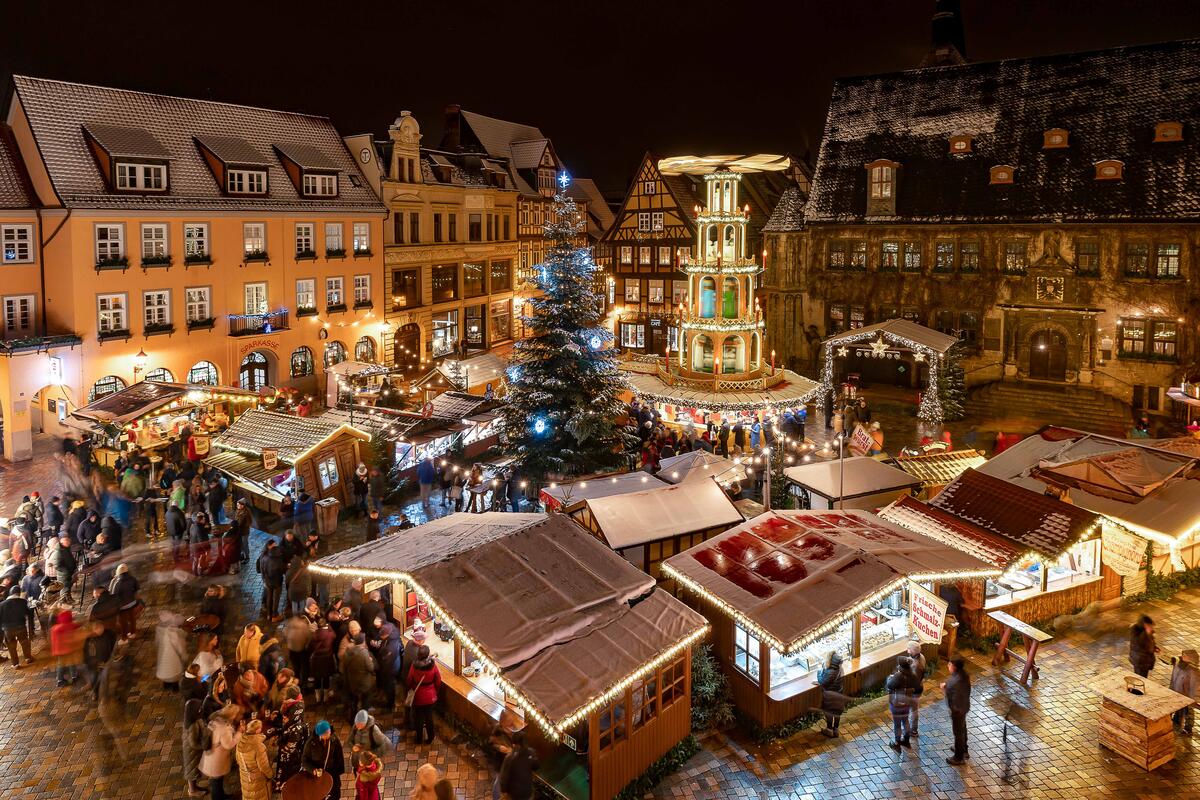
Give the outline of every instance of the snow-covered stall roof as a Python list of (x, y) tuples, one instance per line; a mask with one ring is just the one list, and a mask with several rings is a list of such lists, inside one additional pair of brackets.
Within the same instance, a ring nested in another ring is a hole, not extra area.
[(660, 485), (649, 490), (627, 494), (589, 499), (585, 502), (592, 519), (610, 548), (620, 549), (741, 522), (743, 518), (716, 480), (709, 479), (673, 485)]
[(942, 486), (952, 481), (966, 469), (977, 468), (986, 462), (986, 458), (981, 451), (971, 449), (937, 452), (922, 455), (897, 458), (894, 463), (896, 467), (920, 479), (924, 488)]
[(835, 459), (785, 468), (784, 473), (786, 479), (828, 499), (841, 498), (848, 499), (921, 486), (921, 480), (900, 469), (866, 456), (845, 457), (844, 465)]
[(693, 481), (702, 481), (715, 477), (719, 483), (726, 484), (736, 481), (743, 481), (748, 477), (746, 467), (729, 459), (702, 449), (698, 449), (662, 460), (657, 477), (671, 484), (677, 484)]
[(863, 511), (822, 512), (769, 511), (663, 562), (663, 572), (731, 616), (764, 633), (773, 647), (788, 652), (801, 648), (853, 613), (861, 604), (901, 586), (906, 578), (933, 580), (949, 575), (1000, 575), (999, 568), (929, 537), (899, 527)]
[(542, 501), (554, 510), (568, 512), (579, 507), (587, 500), (639, 492), (655, 487), (662, 486), (664, 482), (646, 472), (636, 471), (621, 474), (600, 476), (567, 483), (557, 483), (543, 488), (540, 493)]
[(974, 556), (1000, 569), (1006, 569), (1024, 553), (1023, 549), (1012, 542), (941, 510), (907, 496), (900, 498), (879, 511), (879, 516), (888, 521), (917, 532)]
[(490, 512), (486, 514), (457, 514), (320, 559), (310, 567), (320, 572), (387, 578), (407, 583), (430, 604), (440, 621), (450, 626), (525, 702), (549, 731), (559, 731), (591, 701), (605, 696), (655, 657), (687, 645), (706, 630), (704, 619), (671, 596), (652, 592), (655, 580), (631, 565), (566, 516)]
[(825, 340), (825, 344), (837, 344), (843, 342), (861, 342), (872, 337), (872, 334), (877, 333), (881, 335), (899, 337), (943, 354), (947, 352), (958, 340), (954, 337), (911, 321), (896, 318), (859, 328), (850, 329), (842, 333), (833, 335)]

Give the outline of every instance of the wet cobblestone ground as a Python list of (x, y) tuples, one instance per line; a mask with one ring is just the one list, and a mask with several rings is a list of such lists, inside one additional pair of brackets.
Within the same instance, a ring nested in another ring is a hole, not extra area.
[[(912, 751), (898, 756), (886, 747), (890, 725), (883, 698), (849, 710), (842, 724), (842, 739), (828, 740), (809, 730), (775, 746), (757, 747), (737, 731), (704, 737), (702, 750), (649, 796), (660, 798), (849, 798), (922, 797), (947, 798), (1200, 798), (1200, 758), (1195, 740), (1179, 739), (1178, 758), (1150, 775), (1096, 744), (1099, 700), (1085, 688), (1091, 675), (1125, 662), (1127, 624), (1138, 613), (1149, 613), (1158, 620), (1159, 641), (1167, 655), (1200, 643), (1200, 591), (1190, 591), (1173, 600), (1112, 612), (1091, 626), (1057, 638), (1038, 653), (1043, 677), (1028, 691), (977, 654), (971, 658), (975, 690), (970, 721), (972, 761), (961, 769), (944, 764), (951, 745), (950, 724), (934, 680), (923, 705), (921, 734)], [(203, 588), (192, 586), (172, 593), (162, 586), (144, 593), (151, 606), (142, 621), (143, 635), (133, 645), (137, 669), (127, 717), (128, 759), (118, 758), (86, 691), (80, 687), (57, 689), (44, 639), (35, 644), (36, 667), (18, 672), (0, 664), (0, 788), (8, 797), (121, 799), (185, 797), (180, 765), (179, 701), (155, 682), (152, 625), (164, 607), (194, 613)], [(430, 760), (454, 782), (459, 798), (489, 798), (492, 773), (480, 754), (445, 728), (433, 746), (416, 747), (406, 740), (386, 761), (384, 798), (408, 798), (418, 765)], [(39, 442), (38, 459), (0, 471), (0, 514), (10, 513), (20, 495), (34, 488), (51, 493), (57, 471), (53, 447)], [(228, 654), (243, 623), (257, 618), (261, 585), (252, 568), (231, 580), (234, 601), (223, 649)], [(347, 726), (341, 706), (309, 705), (309, 725), (326, 715), (344, 739)], [(335, 548), (363, 540), (362, 527), (351, 520), (337, 533)], [(397, 737), (399, 715), (377, 712), (380, 725)], [(403, 509), (417, 523), (425, 520), (419, 503)], [(266, 534), (254, 533), (251, 558), (256, 557)], [(1160, 666), (1151, 676), (1165, 682), (1168, 668)], [(353, 797), (352, 781), (345, 781), (344, 797)]]

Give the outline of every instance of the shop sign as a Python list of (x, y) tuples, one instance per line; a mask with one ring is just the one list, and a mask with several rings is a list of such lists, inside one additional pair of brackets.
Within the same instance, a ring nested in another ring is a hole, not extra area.
[(1142, 568), (1147, 550), (1148, 541), (1127, 531), (1105, 524), (1102, 536), (1102, 562), (1115, 572), (1124, 577), (1131, 577), (1138, 573)]
[(53, 385), (60, 385), (65, 382), (63, 360), (60, 356), (49, 356), (49, 383)]
[(922, 643), (937, 643), (941, 641), (948, 603), (916, 583), (909, 582), (910, 606), (910, 627)]
[(851, 452), (859, 457), (867, 454), (871, 450), (875, 443), (869, 432), (860, 424), (856, 424), (853, 432), (850, 438), (848, 446)]
[(278, 452), (277, 448), (263, 448), (262, 453), (262, 461), (264, 470), (272, 471), (275, 470), (278, 464)]
[(203, 435), (194, 435), (191, 438), (192, 445), (197, 456), (202, 457), (206, 456), (209, 452), (210, 446), (210, 437)]

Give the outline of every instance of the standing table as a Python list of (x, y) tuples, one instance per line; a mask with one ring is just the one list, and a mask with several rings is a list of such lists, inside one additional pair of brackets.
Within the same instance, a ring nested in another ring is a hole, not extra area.
[[(1050, 641), (1052, 636), (1002, 611), (988, 612), (988, 616), (1002, 626), (1003, 630), (992, 665), (1003, 666), (1011, 658), (1021, 661), (1025, 664), (1020, 680), (1020, 684), (1027, 684), (1031, 673), (1034, 680), (1040, 676), (1035, 663), (1036, 654), (1040, 644)], [(1022, 655), (1007, 648), (1013, 630), (1022, 635), (1025, 642), (1026, 652)]]
[[(1187, 706), (1192, 702), (1189, 698), (1122, 668), (1115, 668), (1098, 675), (1088, 687), (1102, 696), (1102, 703), (1099, 722), (1100, 744), (1110, 749), (1148, 771), (1153, 770), (1175, 758), (1175, 735), (1170, 717), (1174, 712)], [(1126, 677), (1138, 682), (1143, 686), (1143, 695), (1134, 694), (1128, 691)]]

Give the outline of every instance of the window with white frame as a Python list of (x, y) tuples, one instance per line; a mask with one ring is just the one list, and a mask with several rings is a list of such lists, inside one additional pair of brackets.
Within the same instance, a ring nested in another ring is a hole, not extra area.
[(0, 259), (4, 263), (16, 263), (29, 262), (33, 260), (33, 247), (32, 243), (33, 231), (33, 225), (2, 225), (0, 229)]
[(268, 297), (267, 285), (264, 281), (244, 284), (244, 313), (248, 315), (258, 315), (267, 313)]
[(643, 194), (648, 195), (652, 195), (656, 194), (657, 182), (654, 180), (643, 181)]
[(757, 684), (761, 679), (760, 659), (761, 653), (760, 640), (753, 634), (739, 624), (734, 623), (734, 666)]
[(648, 302), (654, 304), (662, 304), (664, 301), (665, 289), (663, 280), (648, 280)]
[(344, 253), (344, 243), (343, 224), (334, 222), (332, 223), (325, 223), (325, 249), (327, 254), (333, 254)]
[(335, 196), (337, 193), (337, 176), (324, 174), (304, 174), (302, 185), (304, 195), (311, 196)]
[(639, 265), (646, 266), (653, 264), (653, 247), (639, 247)]
[(370, 236), (370, 228), (369, 223), (363, 222), (355, 222), (352, 229), (353, 239), (353, 251), (357, 254), (365, 254), (370, 253), (371, 249)]
[(672, 248), (668, 246), (660, 246), (658, 249), (658, 264), (661, 266), (670, 266), (672, 263)]
[(187, 287), (185, 291), (185, 312), (186, 320), (189, 324), (208, 320), (212, 318), (211, 309), (211, 292), (209, 287)]
[(650, 212), (638, 212), (638, 232), (649, 232), (651, 229), (651, 216)]
[(164, 259), (168, 256), (167, 237), (167, 225), (159, 223), (153, 224), (142, 224), (141, 229), (142, 251), (142, 260), (149, 260)]
[(370, 286), (371, 282), (369, 275), (354, 275), (353, 282), (354, 302), (355, 306), (360, 306), (369, 305), (371, 301), (371, 290)]
[(315, 289), (315, 283), (314, 279), (300, 279), (296, 281), (296, 302), (298, 310), (316, 310)]
[(623, 347), (634, 348), (642, 348), (645, 344), (645, 326), (641, 324), (629, 323), (621, 323), (621, 343)]
[(116, 188), (120, 190), (133, 191), (164, 191), (166, 187), (166, 169), (165, 165), (149, 164), (127, 163), (117, 162), (116, 167)]
[(144, 323), (147, 328), (162, 327), (170, 324), (170, 290), (151, 290), (143, 292)]
[(227, 192), (234, 194), (262, 194), (266, 193), (267, 175), (265, 171), (252, 170), (228, 170), (227, 175)]
[(266, 255), (265, 223), (245, 223), (243, 226), (244, 254), (247, 256), (253, 256)]
[(127, 296), (123, 293), (117, 294), (102, 294), (97, 296), (98, 324), (99, 333), (103, 334), (128, 331), (127, 302)]
[(624, 292), (625, 302), (634, 303), (640, 302), (640, 279), (626, 279), (624, 285)]
[(117, 261), (124, 257), (124, 225), (99, 225), (95, 227), (96, 247), (96, 255), (98, 263)]
[(33, 332), (34, 324), (34, 296), (30, 295), (4, 296), (4, 333), (9, 334), (28, 334)]
[(620, 264), (632, 265), (633, 261), (633, 246), (620, 246)]
[(652, 231), (659, 232), (664, 230), (664, 212), (652, 212), (651, 217), (651, 227)]
[(344, 279), (339, 276), (326, 278), (326, 302), (328, 307), (341, 306), (345, 304), (344, 285)]
[(672, 304), (676, 306), (687, 301), (689, 288), (687, 280), (674, 280), (672, 283)]
[(315, 227), (313, 223), (297, 223), (295, 226), (295, 243), (296, 253), (298, 256), (309, 255), (315, 255)]
[(187, 223), (184, 227), (185, 260), (204, 260), (210, 255), (209, 227), (207, 223)]

